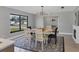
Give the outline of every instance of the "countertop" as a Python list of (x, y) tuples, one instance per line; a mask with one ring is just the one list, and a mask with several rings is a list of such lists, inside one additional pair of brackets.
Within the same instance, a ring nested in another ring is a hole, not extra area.
[(14, 41), (7, 39), (0, 38), (0, 51), (8, 47), (13, 44), (14, 44)]

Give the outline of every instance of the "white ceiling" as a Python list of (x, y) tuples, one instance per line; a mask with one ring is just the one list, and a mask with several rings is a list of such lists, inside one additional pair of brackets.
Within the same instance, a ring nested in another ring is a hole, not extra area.
[[(44, 12), (48, 13), (48, 14), (56, 12), (67, 11), (72, 11), (77, 7), (75, 6), (65, 6), (64, 9), (61, 9), (61, 6), (44, 6)], [(16, 9), (30, 13), (35, 14), (40, 12), (41, 11), (41, 7), (39, 6), (7, 6), (10, 8)]]

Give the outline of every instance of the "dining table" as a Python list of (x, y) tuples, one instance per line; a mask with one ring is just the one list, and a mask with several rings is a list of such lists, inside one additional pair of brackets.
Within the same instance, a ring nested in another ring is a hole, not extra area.
[(38, 30), (42, 29), (43, 35), (46, 36), (47, 36), (47, 39), (49, 34), (54, 34), (55, 32), (55, 26), (54, 28), (36, 28), (32, 29), (31, 28), (31, 32), (33, 35), (33, 39), (35, 37), (36, 31), (38, 29)]
[(36, 30), (38, 29), (38, 30), (42, 29), (43, 33), (46, 34), (54, 33), (55, 31), (55, 29), (56, 27), (52, 28), (34, 28), (30, 30), (32, 31), (30, 32), (35, 33)]
[(32, 29), (31, 28), (31, 33), (33, 37), (35, 37), (36, 31), (38, 29), (38, 30), (42, 29), (43, 35), (46, 36), (44, 35), (48, 36), (50, 34), (54, 34), (55, 33), (55, 29), (56, 27), (53, 28), (37, 28)]
[(42, 31), (45, 38), (46, 36), (48, 42), (48, 36), (50, 34), (54, 34), (55, 30), (55, 28), (35, 28), (30, 30), (33, 40), (34, 39), (35, 41), (36, 37), (35, 39), (36, 30), (38, 30), (42, 29)]

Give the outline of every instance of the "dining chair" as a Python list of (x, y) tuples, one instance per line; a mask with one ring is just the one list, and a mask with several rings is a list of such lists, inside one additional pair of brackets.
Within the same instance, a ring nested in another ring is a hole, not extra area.
[(55, 40), (55, 45), (57, 42), (57, 30), (58, 28), (56, 26), (54, 34), (49, 34), (48, 37), (48, 43), (50, 43), (52, 38), (56, 39)]
[(31, 29), (27, 28), (25, 31), (25, 36), (28, 41), (28, 44), (30, 48), (31, 46), (31, 41), (32, 37), (31, 33)]
[(37, 44), (38, 40), (41, 44), (41, 49), (44, 50), (44, 43), (48, 44), (47, 43), (47, 40), (48, 42), (47, 38), (43, 33), (42, 29), (37, 29), (35, 32), (36, 39), (35, 40), (35, 46), (37, 47), (38, 42)]

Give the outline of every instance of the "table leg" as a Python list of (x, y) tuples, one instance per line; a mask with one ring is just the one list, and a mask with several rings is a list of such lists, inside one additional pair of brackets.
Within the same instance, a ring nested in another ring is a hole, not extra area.
[(44, 48), (43, 40), (42, 43), (42, 52)]

